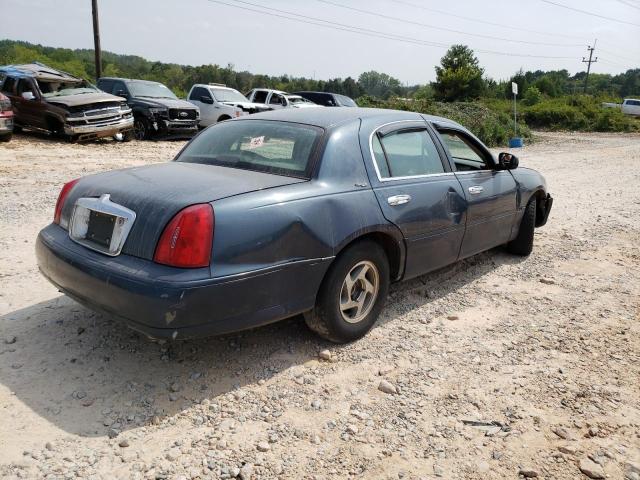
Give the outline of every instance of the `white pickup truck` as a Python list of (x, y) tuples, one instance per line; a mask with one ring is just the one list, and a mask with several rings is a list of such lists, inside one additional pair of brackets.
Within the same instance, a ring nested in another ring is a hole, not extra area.
[(613, 103), (603, 103), (603, 106), (607, 108), (616, 108), (621, 109), (622, 113), (625, 114), (635, 116), (640, 116), (640, 99), (624, 99), (623, 104)]

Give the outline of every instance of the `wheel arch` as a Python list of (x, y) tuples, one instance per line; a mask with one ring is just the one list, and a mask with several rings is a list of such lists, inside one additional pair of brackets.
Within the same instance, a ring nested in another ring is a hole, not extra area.
[(350, 238), (344, 242), (340, 246), (336, 251), (336, 259), (346, 250), (356, 244), (365, 241), (373, 241), (382, 247), (386, 255), (389, 262), (390, 272), (390, 281), (396, 281), (401, 279), (404, 272), (406, 253), (406, 247), (401, 233), (390, 229), (385, 231), (377, 230), (367, 232)]
[(542, 222), (546, 217), (545, 213), (546, 203), (546, 192), (541, 188), (535, 190), (527, 200), (526, 205), (534, 198), (536, 199), (536, 215), (535, 226), (537, 227), (542, 226)]
[(232, 118), (230, 115), (226, 114), (223, 114), (218, 117), (217, 122), (219, 122), (229, 120)]

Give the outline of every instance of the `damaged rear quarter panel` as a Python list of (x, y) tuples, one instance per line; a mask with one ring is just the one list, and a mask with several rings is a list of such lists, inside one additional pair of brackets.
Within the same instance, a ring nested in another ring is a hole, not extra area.
[[(358, 141), (359, 119), (333, 128), (327, 132), (323, 155), (313, 178), (309, 181), (265, 191), (255, 192), (213, 202), (216, 222), (212, 260), (212, 277), (232, 275), (301, 261), (333, 257), (350, 241), (368, 232), (388, 230), (390, 226), (383, 216), (369, 183)], [(310, 288), (316, 291), (321, 280), (316, 278)]]

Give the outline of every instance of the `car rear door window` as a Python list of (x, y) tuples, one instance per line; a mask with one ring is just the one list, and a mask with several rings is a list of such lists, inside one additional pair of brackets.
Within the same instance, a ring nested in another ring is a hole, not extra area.
[(440, 155), (429, 133), (425, 129), (397, 130), (383, 136), (376, 135), (372, 140), (372, 148), (377, 167), (381, 178), (400, 178), (444, 173), (445, 171)]

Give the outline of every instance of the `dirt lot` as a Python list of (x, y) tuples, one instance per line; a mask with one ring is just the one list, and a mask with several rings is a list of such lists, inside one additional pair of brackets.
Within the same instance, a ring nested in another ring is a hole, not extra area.
[[(62, 296), (38, 274), (33, 249), (38, 230), (51, 221), (56, 196), (63, 182), (84, 174), (127, 166), (166, 161), (182, 146), (182, 142), (70, 145), (20, 135), (0, 149), (0, 478), (237, 478), (327, 479), (516, 478), (520, 475), (542, 478), (586, 478), (580, 469), (595, 478), (640, 479), (640, 135), (541, 134), (539, 142), (520, 151), (521, 164), (539, 169), (546, 177), (556, 201), (548, 226), (537, 231), (533, 256), (524, 260), (497, 249), (404, 284), (395, 285), (378, 326), (364, 339), (348, 346), (327, 345), (309, 333), (299, 318), (234, 336), (158, 346)], [(397, 393), (383, 393), (378, 387), (383, 379), (395, 386)]]

